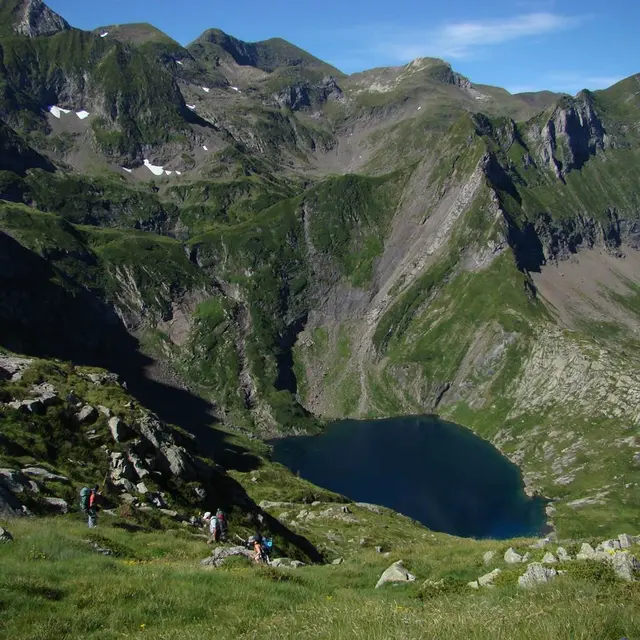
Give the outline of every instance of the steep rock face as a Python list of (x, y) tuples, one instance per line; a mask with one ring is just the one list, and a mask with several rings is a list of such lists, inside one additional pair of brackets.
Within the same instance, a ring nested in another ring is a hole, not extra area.
[(563, 179), (572, 170), (581, 168), (591, 156), (609, 146), (610, 141), (606, 134), (601, 120), (595, 110), (589, 94), (583, 94), (575, 100), (567, 100), (565, 104), (558, 106), (544, 124), (533, 128), (529, 138), (539, 145), (542, 161), (553, 170), (558, 178)]
[(344, 102), (346, 98), (342, 90), (332, 76), (327, 76), (319, 84), (312, 84), (308, 82), (297, 84), (287, 86), (272, 95), (273, 99), (280, 108), (286, 107), (294, 111), (306, 108), (320, 106), (328, 101)]
[(53, 11), (40, 0), (23, 0), (21, 7), (17, 8), (17, 12), (18, 18), (14, 26), (15, 31), (19, 34), (32, 38), (40, 36), (46, 36), (70, 29), (70, 25), (59, 15)]

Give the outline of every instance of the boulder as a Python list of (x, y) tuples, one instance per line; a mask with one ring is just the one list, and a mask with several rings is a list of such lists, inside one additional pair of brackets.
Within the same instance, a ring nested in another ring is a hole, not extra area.
[(100, 373), (96, 373), (86, 374), (83, 376), (92, 382), (97, 385), (118, 384), (119, 380), (118, 375), (113, 373), (107, 372)]
[(12, 381), (19, 381), (22, 377), (23, 371), (29, 367), (33, 362), (32, 360), (2, 355), (0, 358), (0, 379), (8, 379)]
[(546, 552), (542, 560), (543, 565), (544, 564), (554, 564), (558, 562), (558, 560), (554, 555), (554, 554), (550, 552)]
[(403, 565), (402, 559), (391, 565), (382, 575), (375, 586), (375, 588), (379, 588), (388, 583), (403, 583), (415, 581), (416, 577), (409, 572)]
[(25, 508), (17, 497), (0, 481), (0, 516), (7, 517), (14, 517), (23, 515), (26, 513)]
[(491, 563), (497, 553), (494, 551), (487, 551), (483, 556), (483, 561), (485, 565), (487, 565)]
[(543, 538), (534, 543), (529, 546), (530, 549), (542, 549), (549, 543), (549, 539), (547, 538)]
[(640, 575), (640, 563), (635, 556), (628, 551), (619, 551), (611, 557), (611, 562), (616, 575), (623, 580), (633, 581)]
[(619, 540), (615, 539), (606, 540), (601, 543), (596, 547), (595, 551), (598, 552), (603, 552), (601, 551), (610, 552), (615, 551), (621, 549), (621, 545)]
[(186, 480), (195, 479), (198, 475), (192, 459), (188, 452), (182, 447), (172, 444), (163, 444), (159, 450), (159, 466), (164, 467), (165, 471), (169, 472), (175, 476)]
[(248, 560), (253, 560), (253, 551), (241, 546), (236, 546), (234, 547), (216, 547), (212, 552), (211, 556), (201, 561), (201, 566), (214, 567), (220, 567), (229, 557), (238, 556), (245, 556)]
[(22, 469), (22, 473), (27, 475), (36, 477), (42, 481), (57, 482), (68, 484), (69, 482), (68, 478), (64, 476), (54, 473), (42, 468), (34, 467), (29, 467)]
[(138, 455), (133, 452), (129, 452), (127, 455), (128, 460), (132, 465), (136, 473), (140, 479), (142, 479), (151, 474), (145, 463)]
[(557, 557), (560, 562), (565, 562), (573, 560), (566, 550), (562, 547), (558, 547), (556, 551)]
[(383, 550), (382, 546), (375, 546), (375, 551), (380, 554), (384, 553), (383, 552)]
[(76, 420), (81, 424), (91, 424), (96, 420), (98, 415), (96, 409), (92, 406), (87, 404), (83, 406), (81, 410), (76, 414)]
[(111, 452), (111, 465), (110, 476), (114, 483), (123, 478), (127, 480), (132, 481), (137, 479), (137, 475), (135, 470), (129, 459), (125, 457), (123, 453), (119, 452)]
[(69, 509), (68, 503), (64, 499), (56, 497), (48, 497), (46, 496), (42, 498), (44, 502), (48, 505), (50, 509), (59, 513), (66, 514)]
[(25, 475), (19, 471), (11, 469), (0, 469), (0, 483), (6, 488), (14, 494), (18, 494), (22, 493), (26, 490), (34, 490), (33, 484), (37, 493), (38, 489), (36, 484)]
[(477, 581), (480, 587), (493, 587), (495, 579), (500, 575), (502, 569), (496, 568), (491, 572), (480, 577)]
[(104, 406), (98, 404), (97, 408), (100, 413), (106, 417), (109, 418), (113, 415), (110, 409)]
[(109, 420), (108, 424), (111, 431), (112, 437), (115, 442), (120, 443), (134, 436), (134, 432), (121, 419), (116, 416), (112, 416)]
[(549, 582), (558, 575), (557, 571), (552, 568), (543, 566), (541, 563), (531, 563), (523, 575), (519, 577), (518, 583), (521, 588), (530, 588)]
[(143, 495), (148, 493), (149, 491), (147, 487), (144, 482), (141, 482), (136, 485), (136, 488), (138, 493)]
[(596, 553), (592, 546), (587, 543), (583, 543), (579, 552), (576, 556), (576, 560), (592, 560), (597, 558)]
[(517, 553), (513, 548), (509, 548), (504, 555), (504, 561), (508, 564), (515, 564), (523, 562), (523, 556)]
[(343, 563), (343, 559), (342, 557), (334, 559), (331, 563), (333, 565), (340, 565)]
[(271, 566), (279, 568), (285, 567), (292, 568), (297, 568), (302, 566), (306, 566), (304, 562), (288, 559), (290, 558), (277, 558), (270, 562)]
[(0, 527), (0, 543), (6, 543), (11, 542), (13, 541), (13, 537), (11, 533), (7, 530), (2, 527)]
[(479, 585), (478, 581), (473, 581), (468, 583), (467, 582), (467, 586), (474, 589), (479, 589)]
[(357, 502), (356, 501), (355, 506), (371, 511), (371, 512), (379, 515), (382, 514), (382, 509), (377, 505), (371, 504), (369, 503)]
[(618, 537), (621, 549), (627, 549), (632, 547), (634, 543), (634, 541), (632, 537), (627, 534), (620, 534)]

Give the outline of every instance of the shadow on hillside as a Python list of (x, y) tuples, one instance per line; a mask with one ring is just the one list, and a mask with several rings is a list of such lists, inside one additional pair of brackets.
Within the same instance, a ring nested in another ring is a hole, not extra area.
[[(178, 425), (196, 438), (202, 454), (210, 456), (227, 469), (248, 471), (259, 466), (259, 459), (241, 447), (228, 443), (226, 434), (212, 426), (215, 422), (211, 404), (186, 390), (152, 379), (146, 373), (153, 361), (138, 351), (138, 342), (128, 332), (115, 312), (92, 291), (82, 288), (66, 278), (48, 262), (23, 246), (6, 233), (0, 232), (0, 346), (15, 352), (37, 357), (59, 359), (80, 365), (103, 367), (118, 374), (132, 395), (164, 421)], [(88, 272), (92, 266), (86, 262)]]

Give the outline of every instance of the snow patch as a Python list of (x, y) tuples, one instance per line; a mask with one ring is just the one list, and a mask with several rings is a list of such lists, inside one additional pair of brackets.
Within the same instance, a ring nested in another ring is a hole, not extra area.
[(107, 36), (108, 36), (109, 32), (104, 32), (100, 34), (100, 37), (103, 38)]
[(170, 170), (165, 170), (165, 174), (169, 176), (170, 175), (174, 172)]
[(422, 109), (422, 108), (420, 105), (418, 108), (418, 111)]
[(207, 93), (211, 92), (210, 91), (210, 88), (206, 87), (202, 87), (203, 90)]
[(124, 167), (123, 165), (121, 168), (121, 169), (130, 174), (132, 173), (132, 169)]
[(208, 151), (208, 147), (204, 145), (203, 144), (203, 149), (206, 151)]
[(234, 86), (230, 86), (231, 89), (237, 92), (240, 92), (240, 89), (239, 88)]
[(182, 172), (176, 170), (175, 173), (179, 176), (183, 175), (182, 174)]
[(149, 161), (148, 159), (144, 159), (144, 166), (146, 166), (154, 175), (159, 176), (163, 175), (164, 171), (164, 169), (162, 166), (152, 165)]
[(184, 64), (180, 61), (176, 61), (178, 65), (184, 66), (182, 65)]
[(90, 114), (86, 110), (82, 110), (78, 112), (76, 112), (77, 117), (82, 120), (86, 119)]
[(186, 104), (187, 108), (191, 109), (189, 110), (195, 111), (196, 107), (196, 105), (192, 105)]
[(60, 119), (62, 113), (66, 114), (70, 113), (70, 110), (66, 109), (56, 106), (50, 106), (49, 109), (50, 113), (55, 117), (59, 119)]

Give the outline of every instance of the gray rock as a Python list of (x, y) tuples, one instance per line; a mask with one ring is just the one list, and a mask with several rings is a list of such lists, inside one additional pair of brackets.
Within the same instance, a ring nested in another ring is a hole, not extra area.
[(13, 541), (13, 537), (11, 533), (7, 530), (2, 527), (0, 527), (0, 543), (6, 543), (11, 542)]
[(145, 482), (141, 482), (136, 485), (137, 492), (143, 495), (147, 494), (149, 491), (147, 487), (144, 483)]
[(97, 413), (96, 409), (92, 406), (87, 404), (76, 414), (76, 418), (79, 423), (84, 424), (89, 424), (94, 422), (97, 418)]
[(322, 504), (321, 501), (313, 501), (311, 506), (316, 507), (321, 505)]
[[(618, 537), (621, 549), (627, 549), (633, 546), (634, 542), (633, 538), (627, 534), (620, 534)], [(1, 469), (0, 472), (1, 474)]]
[(48, 383), (41, 383), (40, 385), (35, 385), (30, 389), (29, 393), (36, 398), (36, 402), (39, 402), (44, 408), (51, 406), (60, 402), (60, 399), (54, 387)]
[(416, 577), (409, 572), (403, 565), (402, 559), (391, 565), (382, 575), (375, 586), (375, 588), (380, 588), (385, 584), (390, 582), (397, 583), (415, 582)]
[(111, 460), (110, 478), (115, 482), (123, 478), (130, 481), (137, 480), (138, 477), (134, 468), (129, 459), (125, 457), (123, 453), (119, 452), (112, 452), (110, 456)]
[(592, 546), (587, 543), (583, 543), (579, 552), (576, 556), (576, 560), (589, 560), (596, 559), (596, 553)]
[(375, 551), (380, 554), (384, 553), (383, 552), (383, 548), (380, 546), (375, 546)]
[(212, 567), (220, 567), (229, 557), (238, 556), (245, 556), (248, 560), (253, 560), (253, 552), (246, 548), (239, 546), (233, 547), (216, 547), (212, 552), (211, 556), (201, 561), (201, 566)]
[(104, 372), (100, 373), (85, 374), (84, 377), (85, 377), (92, 382), (97, 385), (119, 384), (119, 378), (117, 374), (109, 372)]
[(132, 437), (133, 437), (134, 433), (121, 419), (116, 416), (110, 418), (108, 423), (110, 428), (113, 440), (117, 443), (123, 442)]
[(513, 548), (509, 548), (504, 555), (504, 561), (508, 564), (515, 564), (523, 562), (523, 556), (517, 553)]
[(158, 511), (162, 514), (168, 517), (174, 519), (178, 519), (179, 517), (179, 513), (174, 510), (167, 509), (165, 508), (159, 508)]
[(146, 476), (150, 475), (150, 472), (145, 465), (145, 462), (136, 454), (130, 451), (127, 455), (128, 460), (132, 465), (136, 473), (140, 479), (144, 479)]
[(479, 589), (479, 585), (478, 581), (473, 581), (468, 583), (467, 582), (467, 586), (474, 589)]
[(60, 513), (65, 514), (67, 513), (69, 508), (68, 503), (64, 499), (55, 497), (42, 497), (43, 501), (52, 509)]
[(485, 565), (487, 565), (491, 563), (497, 553), (494, 551), (487, 551), (483, 556), (483, 561)]
[(159, 465), (163, 467), (168, 472), (175, 476), (187, 480), (197, 478), (197, 472), (192, 458), (184, 448), (173, 444), (162, 445), (159, 451)]
[(616, 539), (606, 540), (601, 543), (597, 546), (595, 550), (596, 552), (609, 551), (613, 551), (621, 549), (620, 541)]
[(34, 361), (26, 359), (9, 356), (0, 356), (0, 379), (8, 379), (12, 381), (19, 381), (22, 377), (23, 371), (29, 367)]
[(307, 565), (303, 562), (295, 560), (292, 560), (290, 564), (291, 568), (298, 568), (304, 566), (306, 566)]
[[(32, 481), (25, 475), (19, 471), (11, 469), (0, 469), (0, 483), (10, 491), (16, 494), (20, 494), (27, 490), (33, 490)], [(34, 484), (36, 489), (36, 493), (38, 490), (37, 485)]]
[(333, 565), (341, 565), (344, 561), (342, 557), (334, 559), (331, 563)]
[(501, 569), (497, 568), (491, 572), (480, 577), (477, 581), (480, 587), (494, 587), (493, 583), (497, 577), (501, 573)]
[(523, 575), (519, 577), (518, 583), (521, 588), (530, 588), (549, 582), (558, 575), (558, 572), (552, 568), (543, 566), (541, 563), (531, 563)]
[(35, 467), (28, 467), (23, 469), (22, 468), (22, 473), (27, 475), (36, 477), (42, 481), (59, 482), (67, 484), (69, 481), (67, 477), (47, 471), (46, 469)]
[(558, 560), (554, 555), (553, 553), (549, 552), (547, 552), (544, 556), (542, 560), (543, 565), (544, 564), (554, 564), (558, 562)]
[(573, 560), (566, 550), (562, 547), (558, 547), (556, 551), (557, 557), (560, 562), (565, 562)]
[(543, 549), (549, 542), (548, 538), (543, 538), (534, 543), (529, 546), (529, 549)]
[(24, 0), (18, 12), (15, 14), (18, 19), (14, 24), (14, 30), (19, 34), (31, 38), (52, 35), (58, 32), (70, 29), (69, 24), (60, 16), (49, 8), (40, 0)]
[(6, 517), (15, 517), (27, 514), (26, 509), (12, 491), (10, 491), (0, 480), (0, 515)]
[(619, 551), (610, 558), (615, 572), (618, 577), (624, 580), (633, 581), (637, 578), (640, 573), (640, 563), (635, 556), (628, 551)]
[(106, 417), (109, 418), (113, 415), (110, 409), (104, 406), (98, 404), (97, 408), (100, 413)]
[(263, 510), (266, 510), (276, 508), (293, 507), (297, 506), (294, 502), (275, 502), (264, 500), (259, 503), (259, 507)]

